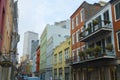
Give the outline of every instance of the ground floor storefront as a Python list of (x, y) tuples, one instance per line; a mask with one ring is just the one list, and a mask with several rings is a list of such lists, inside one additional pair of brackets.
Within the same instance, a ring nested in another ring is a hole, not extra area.
[(71, 74), (71, 67), (65, 67), (61, 68), (54, 68), (53, 73), (53, 80), (71, 80), (72, 79)]
[(115, 61), (117, 60), (111, 59), (106, 59), (108, 58), (104, 59), (106, 58), (103, 59), (90, 61), (82, 62), (84, 63), (73, 64), (72, 67), (72, 80), (120, 80), (120, 64)]

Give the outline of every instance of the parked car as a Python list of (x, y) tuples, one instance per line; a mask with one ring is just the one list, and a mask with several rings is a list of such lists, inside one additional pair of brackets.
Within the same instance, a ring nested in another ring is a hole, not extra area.
[(28, 77), (27, 80), (41, 80), (37, 77)]

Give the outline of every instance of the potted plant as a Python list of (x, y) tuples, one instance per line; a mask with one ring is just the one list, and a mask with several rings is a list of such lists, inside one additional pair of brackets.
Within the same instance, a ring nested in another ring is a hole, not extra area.
[(97, 25), (99, 23), (98, 20), (93, 20), (92, 24), (93, 22), (93, 26)]
[(96, 58), (97, 57), (99, 52), (101, 51), (101, 47), (99, 46), (95, 46), (94, 50), (94, 54)]
[(113, 50), (113, 46), (110, 42), (109, 44), (107, 44), (106, 48), (108, 51), (112, 51)]
[(80, 37), (84, 37), (84, 35), (82, 31), (79, 35)]
[(93, 51), (93, 48), (90, 48), (86, 49), (86, 54), (91, 55)]
[(85, 55), (85, 52), (84, 51), (80, 51), (79, 54), (81, 60), (83, 60)]
[(110, 24), (110, 21), (108, 20), (104, 20), (104, 24), (107, 25), (105, 24)]
[(86, 31), (89, 31), (90, 29), (90, 27), (88, 27), (87, 26)]

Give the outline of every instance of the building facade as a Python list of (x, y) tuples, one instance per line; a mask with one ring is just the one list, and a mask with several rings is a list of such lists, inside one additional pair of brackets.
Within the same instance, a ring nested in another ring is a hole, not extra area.
[(1, 51), (2, 43), (3, 34), (5, 23), (5, 19), (6, 7), (6, 0), (1, 0), (0, 7), (0, 49)]
[(120, 1), (118, 0), (111, 0), (110, 2), (112, 6), (111, 9), (112, 7), (112, 16), (113, 24), (114, 28), (113, 26), (114, 34), (113, 32), (114, 38), (115, 42), (114, 40), (116, 54), (116, 59), (117, 57), (116, 61), (117, 65), (116, 66), (116, 71), (115, 69), (116, 73), (116, 77), (115, 75), (116, 79), (117, 80), (119, 80), (120, 78), (119, 73), (120, 75), (120, 58), (119, 60), (120, 54)]
[[(66, 21), (55, 22), (55, 24), (53, 25), (48, 25), (50, 24), (46, 25), (46, 26), (44, 30), (40, 39), (41, 39), (41, 46), (40, 51), (41, 49), (40, 62), (40, 72), (42, 73), (43, 70), (43, 77), (44, 77), (45, 77), (45, 80), (47, 80), (51, 78), (52, 78), (52, 58), (53, 48), (58, 45), (59, 45), (59, 43), (65, 40), (67, 36), (68, 37), (70, 35), (69, 32), (70, 34), (69, 30), (70, 32), (69, 24), (69, 20), (64, 20)], [(43, 79), (44, 79), (44, 78), (41, 78)]]
[(33, 57), (32, 54), (35, 53), (37, 48), (39, 44), (39, 40), (32, 40), (31, 43), (31, 55), (30, 59), (34, 58)]
[[(88, 18), (89, 20), (90, 16), (94, 15), (96, 11), (98, 11), (101, 6), (100, 5), (96, 3), (97, 4), (90, 4), (86, 2), (83, 2), (77, 10), (72, 14), (71, 19), (71, 30), (72, 44), (72, 52), (73, 58), (77, 59), (76, 58), (76, 56), (77, 56), (79, 51), (78, 48), (83, 47), (84, 49), (84, 43), (83, 42), (79, 42), (79, 35), (82, 30), (83, 32), (84, 27), (84, 23)], [(87, 12), (92, 11), (91, 14)], [(77, 61), (76, 59), (75, 61)]]
[(72, 80), (71, 75), (71, 70), (69, 58), (71, 57), (71, 38), (67, 38), (66, 41), (64, 41), (54, 48), (53, 57), (53, 80)]
[[(71, 31), (70, 29), (71, 33), (71, 38), (72, 36), (71, 40), (72, 39), (71, 45), (72, 43), (71, 48), (72, 46), (72, 55), (71, 59), (73, 62), (74, 63), (78, 62), (79, 60), (79, 52), (84, 49), (85, 49), (85, 42), (79, 42), (79, 36), (82, 31), (84, 31), (85, 23), (89, 18), (93, 15), (102, 7), (101, 4), (102, 3), (98, 3), (90, 4), (85, 1), (84, 1), (76, 11), (72, 14), (70, 18), (71, 20)], [(75, 70), (73, 74), (74, 76), (73, 75), (74, 80), (77, 80), (76, 76), (77, 78), (79, 70), (79, 69), (75, 68)]]
[[(17, 59), (16, 55), (17, 51), (17, 43), (19, 42), (18, 27), (17, 20), (18, 16), (17, 11), (17, 1), (11, 0), (0, 0), (0, 22), (1, 20), (0, 25), (0, 52), (2, 53), (1, 56), (0, 65), (2, 66), (1, 70), (3, 71), (1, 73), (0, 71), (1, 76), (0, 74), (0, 80), (9, 80), (13, 78), (14, 74), (14, 71), (12, 76), (11, 74), (13, 72), (10, 70), (17, 71), (12, 69), (14, 68), (12, 67), (16, 67), (14, 69), (16, 68)], [(15, 56), (14, 54), (15, 57), (13, 59), (13, 55), (15, 52)], [(16, 35), (15, 37), (14, 33), (15, 31)], [(9, 62), (9, 64), (8, 64), (4, 62)]]
[(29, 56), (29, 60), (31, 57), (31, 44), (32, 40), (38, 40), (38, 33), (33, 32), (29, 31), (28, 31), (24, 33), (24, 37), (23, 50), (23, 55), (27, 56), (25, 55)]
[(39, 76), (40, 72), (40, 44), (36, 50), (37, 54), (35, 55), (37, 55), (36, 60), (36, 76)]
[[(5, 24), (5, 20), (6, 6), (6, 0), (1, 0), (0, 3), (0, 53), (1, 55), (2, 49), (1, 51), (3, 41), (4, 31)], [(2, 76), (2, 67), (0, 65), (0, 80)], [(0, 56), (0, 57), (1, 57), (2, 56)], [(0, 59), (0, 61), (1, 61), (1, 60)]]

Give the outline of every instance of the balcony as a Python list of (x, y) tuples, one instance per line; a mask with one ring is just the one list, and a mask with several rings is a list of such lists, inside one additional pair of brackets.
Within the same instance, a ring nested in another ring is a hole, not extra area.
[[(106, 49), (104, 53), (102, 50), (96, 51), (92, 51), (92, 50), (88, 52), (87, 50), (79, 52), (79, 56), (75, 56), (71, 58), (71, 65), (78, 64), (83, 64), (89, 62), (102, 61), (105, 62), (103, 61), (107, 61), (115, 59), (115, 54), (113, 50), (108, 50)], [(97, 48), (97, 50), (98, 50), (98, 49)], [(98, 62), (98, 63), (99, 63), (100, 62)]]
[(86, 42), (95, 38), (95, 37), (99, 37), (100, 35), (104, 35), (109, 33), (112, 32), (112, 23), (108, 22), (110, 23), (105, 23), (105, 21), (103, 22), (102, 20), (99, 24), (93, 25), (92, 26), (85, 29), (84, 30), (84, 31), (80, 33), (79, 37), (79, 41), (82, 42)]

